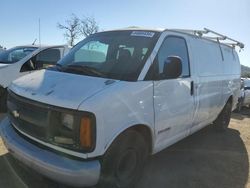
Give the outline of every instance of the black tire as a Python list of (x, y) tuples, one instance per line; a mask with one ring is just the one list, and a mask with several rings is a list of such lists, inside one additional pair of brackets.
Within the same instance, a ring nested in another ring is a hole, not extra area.
[(0, 112), (2, 112), (2, 113), (7, 111), (7, 90), (2, 88), (0, 88)]
[(137, 132), (133, 130), (128, 130), (119, 136), (112, 144), (105, 154), (101, 163), (102, 169), (100, 181), (98, 185), (99, 188), (132, 188), (135, 183), (142, 172), (145, 163), (148, 156), (148, 147), (142, 135)]
[(213, 124), (215, 125), (216, 130), (221, 131), (226, 131), (226, 129), (227, 129), (230, 122), (231, 117), (232, 105), (232, 104), (229, 100), (225, 105), (223, 109), (217, 118), (214, 122)]

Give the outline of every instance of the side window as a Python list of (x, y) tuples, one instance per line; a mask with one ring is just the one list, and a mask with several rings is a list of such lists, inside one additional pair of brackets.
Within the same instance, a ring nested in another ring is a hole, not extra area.
[(16, 62), (20, 60), (26, 56), (26, 53), (24, 53), (24, 49), (20, 49), (16, 50), (10, 53), (8, 57), (8, 61), (12, 62)]
[(61, 56), (61, 52), (60, 49), (62, 48), (51, 48), (44, 50), (39, 53), (35, 56), (30, 59), (25, 63), (23, 65), (21, 68), (20, 72), (24, 72), (36, 70), (49, 67), (54, 65), (60, 60)]
[(47, 68), (46, 67), (55, 65), (57, 62), (58, 61), (60, 60), (61, 56), (60, 48), (51, 48), (40, 52), (40, 53), (36, 55), (35, 62), (33, 62), (37, 65), (35, 65), (37, 69), (43, 68)]
[(159, 73), (160, 75), (163, 71), (164, 65), (165, 60), (170, 56), (177, 56), (181, 58), (182, 62), (182, 72), (181, 77), (186, 77), (190, 76), (189, 63), (188, 53), (186, 44), (185, 39), (178, 37), (170, 36), (172, 37), (167, 37), (163, 43), (159, 51), (157, 56), (158, 60), (158, 67)]

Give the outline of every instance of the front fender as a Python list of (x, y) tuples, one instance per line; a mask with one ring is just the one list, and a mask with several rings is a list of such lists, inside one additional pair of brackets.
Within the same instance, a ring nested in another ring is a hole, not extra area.
[(153, 88), (153, 84), (151, 81), (129, 82), (122, 81), (104, 90), (82, 103), (78, 110), (88, 111), (94, 113), (96, 117), (96, 149), (91, 153), (87, 156), (91, 157), (103, 155), (107, 149), (115, 139), (120, 134), (125, 130), (135, 125), (147, 125), (149, 129), (153, 132), (154, 128)]

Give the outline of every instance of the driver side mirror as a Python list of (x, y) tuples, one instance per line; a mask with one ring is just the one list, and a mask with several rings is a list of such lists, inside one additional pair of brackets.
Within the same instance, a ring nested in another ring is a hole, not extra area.
[(164, 78), (167, 79), (174, 79), (179, 77), (182, 73), (182, 61), (180, 57), (176, 56), (169, 56), (164, 62), (164, 66), (163, 70)]

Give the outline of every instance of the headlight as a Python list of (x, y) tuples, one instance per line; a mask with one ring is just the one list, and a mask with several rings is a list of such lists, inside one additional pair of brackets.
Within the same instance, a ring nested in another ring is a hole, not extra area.
[(72, 111), (68, 111), (64, 110), (64, 112), (55, 112), (53, 116), (53, 120), (51, 121), (53, 126), (52, 126), (50, 134), (52, 137), (52, 142), (57, 145), (65, 148), (72, 149), (78, 151), (83, 151), (88, 152), (92, 151), (95, 147), (96, 141), (96, 124), (95, 115), (91, 113), (87, 112)]
[(74, 116), (70, 114), (68, 114), (62, 113), (61, 119), (62, 125), (66, 128), (70, 130), (73, 130), (74, 122)]

